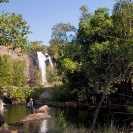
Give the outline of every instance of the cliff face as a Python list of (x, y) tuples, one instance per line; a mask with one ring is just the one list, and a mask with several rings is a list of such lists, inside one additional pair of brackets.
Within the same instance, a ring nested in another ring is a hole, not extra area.
[(5, 55), (3, 54), (10, 55), (12, 59), (12, 60), (17, 59), (19, 59), (25, 61), (26, 65), (25, 70), (24, 72), (27, 78), (27, 82), (32, 81), (33, 83), (34, 79), (34, 67), (36, 64), (36, 53), (34, 52), (30, 54), (22, 54), (21, 52), (21, 48), (18, 48), (14, 50), (11, 49), (11, 47), (0, 46), (0, 56)]

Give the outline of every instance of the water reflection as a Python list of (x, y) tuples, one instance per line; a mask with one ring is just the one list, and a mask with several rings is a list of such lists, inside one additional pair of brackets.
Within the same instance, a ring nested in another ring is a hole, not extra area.
[[(68, 110), (67, 109), (61, 110), (56, 108), (50, 107), (49, 115), (52, 116), (50, 117), (52, 118), (41, 121), (35, 121), (27, 122), (22, 126), (9, 126), (11, 130), (22, 130), (26, 132), (24, 133), (47, 133), (45, 132), (52, 133), (62, 133), (69, 130), (69, 128), (71, 128), (70, 130), (78, 130), (79, 125), (84, 124), (86, 121), (86, 111)], [(29, 115), (29, 111), (26, 105), (8, 105), (4, 107), (6, 107), (8, 111), (5, 114), (5, 121), (7, 124), (14, 123), (17, 121), (19, 121), (25, 117), (25, 116)], [(69, 133), (73, 132), (74, 131), (70, 131)], [(36, 109), (39, 107), (35, 107)], [(68, 126), (69, 125), (71, 126)]]
[(46, 133), (48, 131), (47, 126), (47, 120), (43, 120), (41, 125), (39, 133)]

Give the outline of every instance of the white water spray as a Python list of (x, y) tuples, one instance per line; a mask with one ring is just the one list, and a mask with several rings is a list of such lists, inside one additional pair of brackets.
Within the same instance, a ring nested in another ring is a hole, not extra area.
[(2, 100), (0, 98), (0, 114), (2, 114), (4, 110), (4, 108)]
[(38, 58), (39, 67), (41, 74), (42, 81), (42, 85), (45, 85), (43, 84), (47, 82), (46, 75), (46, 62), (44, 61), (49, 60), (50, 65), (53, 70), (53, 64), (50, 56), (47, 54), (44, 55), (42, 52), (37, 52)]

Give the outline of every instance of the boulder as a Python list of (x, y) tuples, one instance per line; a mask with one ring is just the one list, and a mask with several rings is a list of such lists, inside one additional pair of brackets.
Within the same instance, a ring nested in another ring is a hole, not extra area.
[(41, 120), (47, 119), (52, 117), (46, 113), (33, 113), (35, 114), (31, 114), (23, 118), (21, 121), (23, 123), (30, 121)]
[(52, 97), (52, 96), (50, 92), (44, 92), (44, 93), (40, 95), (40, 100), (43, 101), (49, 101)]
[(50, 110), (50, 108), (46, 105), (43, 106), (36, 110), (36, 112), (46, 112)]
[(8, 124), (4, 123), (0, 128), (0, 133), (26, 133), (24, 131), (20, 130), (13, 131), (9, 129), (9, 128)]

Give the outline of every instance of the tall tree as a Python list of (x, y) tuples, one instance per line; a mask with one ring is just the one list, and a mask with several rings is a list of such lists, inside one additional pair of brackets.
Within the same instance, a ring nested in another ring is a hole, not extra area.
[(71, 41), (72, 36), (74, 35), (71, 33), (76, 31), (76, 28), (69, 23), (58, 23), (57, 25), (53, 26), (52, 31), (52, 38), (56, 40), (58, 40), (56, 41), (60, 44), (64, 41)]
[(63, 47), (64, 47), (69, 43), (75, 39), (75, 35), (76, 29), (74, 26), (69, 23), (59, 23), (55, 25), (54, 25), (52, 29), (52, 33), (51, 37), (49, 50), (51, 54), (53, 54), (55, 58), (59, 58), (57, 57), (61, 54), (62, 56), (63, 52)]
[(22, 48), (28, 44), (28, 40), (26, 35), (32, 32), (29, 31), (30, 26), (27, 26), (27, 22), (23, 19), (21, 14), (11, 13), (13, 14), (7, 13), (2, 13), (2, 15), (0, 15), (0, 35), (1, 33), (0, 40), (0, 44), (3, 45), (8, 46), (10, 45), (14, 47), (15, 48), (17, 47), (21, 47)]
[(117, 2), (114, 7), (112, 17), (114, 25), (115, 31), (115, 37), (117, 37), (125, 39), (132, 39), (133, 34), (132, 30), (133, 24), (133, 2), (132, 4), (131, 0), (121, 0), (117, 1)]

